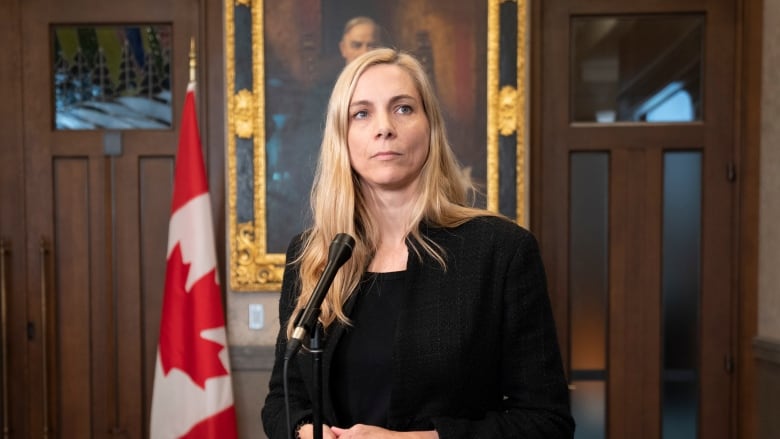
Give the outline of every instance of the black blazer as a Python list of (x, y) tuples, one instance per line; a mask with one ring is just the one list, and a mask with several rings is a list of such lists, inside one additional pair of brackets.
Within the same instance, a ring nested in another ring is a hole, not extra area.
[[(406, 294), (402, 303), (394, 344), (392, 393), (388, 417), (389, 429), (398, 431), (437, 430), (441, 439), (456, 438), (573, 438), (574, 423), (570, 414), (568, 388), (564, 375), (546, 284), (545, 275), (536, 240), (528, 231), (507, 220), (494, 217), (478, 217), (452, 230), (422, 226), (423, 235), (445, 250), (446, 271), (434, 260), (410, 243)], [(282, 372), (283, 355), (286, 348), (285, 328), (299, 293), (296, 265), (288, 265), (284, 276), (279, 308), (281, 328), (276, 346), (276, 358), (262, 415), (265, 430), (270, 439), (287, 439)], [(311, 356), (302, 351), (290, 361), (288, 382), (293, 426), (311, 416), (310, 391), (312, 387)], [(328, 329), (323, 362), (323, 417), (326, 424), (343, 427), (336, 418), (330, 396), (329, 370), (335, 348), (345, 328), (339, 323)], [(287, 251), (287, 260), (292, 261), (301, 249), (300, 236), (295, 238)]]

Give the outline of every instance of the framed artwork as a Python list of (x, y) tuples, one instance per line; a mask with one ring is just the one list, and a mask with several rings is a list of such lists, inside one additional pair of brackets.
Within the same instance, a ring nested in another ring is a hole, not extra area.
[(443, 108), (448, 135), (459, 161), (480, 189), (479, 205), (525, 222), (525, 110), (527, 7), (525, 0), (453, 2), (446, 0), (298, 0), (291, 2), (239, 0), (226, 2), (226, 67), (227, 125), (229, 286), (232, 291), (279, 291), (286, 247), (294, 236), (308, 227), (310, 218), (309, 195), (322, 134), (327, 103), (334, 81), (349, 58), (350, 43), (356, 51), (361, 38), (348, 38), (355, 24), (371, 24), (371, 45), (397, 48), (415, 55), (428, 71)]

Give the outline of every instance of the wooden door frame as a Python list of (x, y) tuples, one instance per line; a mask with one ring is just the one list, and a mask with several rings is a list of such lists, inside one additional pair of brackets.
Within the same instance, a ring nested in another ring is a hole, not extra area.
[(27, 405), (29, 401), (26, 384), (28, 377), (26, 366), (28, 361), (27, 356), (26, 280), (24, 274), (26, 270), (26, 233), (24, 185), (24, 162), (25, 152), (22, 146), (23, 132), (23, 116), (22, 111), (23, 97), (20, 85), (22, 80), (22, 38), (20, 30), (20, 7), (18, 1), (1, 1), (0, 6), (0, 41), (4, 41), (3, 60), (0, 64), (0, 142), (0, 237), (3, 241), (3, 286), (7, 308), (2, 323), (3, 341), (7, 344), (2, 355), (7, 354), (3, 361), (4, 370), (0, 370), (7, 380), (8, 388), (3, 390), (6, 401), (0, 400), (0, 405), (8, 404), (0, 418), (7, 416), (0, 425), (0, 429), (8, 427), (14, 437), (27, 438)]
[(735, 157), (737, 170), (737, 198), (736, 241), (733, 262), (737, 276), (736, 295), (733, 309), (737, 316), (734, 329), (737, 376), (733, 411), (738, 415), (731, 437), (756, 438), (758, 429), (758, 410), (756, 396), (756, 367), (752, 344), (757, 333), (758, 307), (758, 262), (759, 166), (761, 122), (762, 44), (763, 36), (763, 0), (738, 0), (737, 5), (737, 66), (736, 115)]

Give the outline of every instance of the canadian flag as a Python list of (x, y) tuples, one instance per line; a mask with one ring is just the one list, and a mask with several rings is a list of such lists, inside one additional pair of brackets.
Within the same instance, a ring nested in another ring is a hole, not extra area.
[(184, 106), (176, 161), (172, 209), (169, 228), (165, 285), (152, 400), (150, 434), (151, 439), (185, 438), (189, 439), (212, 438), (228, 439), (237, 437), (237, 428), (231, 380), (224, 315), (216, 265), (216, 256), (209, 194), (196, 115), (194, 83), (188, 85)]

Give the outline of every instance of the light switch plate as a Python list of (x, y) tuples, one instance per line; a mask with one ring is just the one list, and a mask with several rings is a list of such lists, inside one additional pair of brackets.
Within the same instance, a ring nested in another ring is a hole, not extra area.
[(249, 312), (248, 325), (250, 330), (259, 330), (263, 329), (264, 325), (264, 306), (261, 304), (249, 304), (248, 310)]

